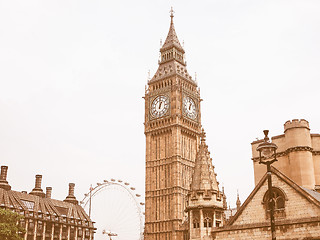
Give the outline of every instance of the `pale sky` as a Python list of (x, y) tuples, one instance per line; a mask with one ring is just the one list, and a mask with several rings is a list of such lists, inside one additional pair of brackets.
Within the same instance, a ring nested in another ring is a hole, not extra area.
[(174, 23), (180, 42), (184, 42), (188, 71), (193, 77), (196, 71), (202, 99), (202, 123), (207, 133), (207, 140), (220, 186), (224, 186), (230, 206), (235, 205), (238, 188), (242, 203), (254, 187), (253, 170), (250, 142), (263, 137), (262, 129), (270, 129), (270, 136), (283, 134), (283, 124), (290, 119), (303, 118), (309, 121), (312, 133), (320, 133), (319, 91), (320, 87), (320, 0), (210, 0), (204, 1), (174, 0), (168, 1), (126, 0), (118, 1), (102, 0), (10, 1), (0, 0), (0, 165), (9, 165), (8, 180), (14, 190), (33, 190), (35, 174), (43, 174), (43, 190), (47, 186), (53, 186), (53, 197), (62, 200), (66, 197), (69, 182), (76, 182), (76, 196), (80, 201), (91, 184), (112, 178), (121, 179), (129, 182), (136, 187), (138, 192), (143, 193), (145, 169), (144, 102), (143, 97), (149, 71), (154, 74), (158, 66), (160, 39), (165, 40), (170, 24), (169, 10), (172, 5), (175, 12)]

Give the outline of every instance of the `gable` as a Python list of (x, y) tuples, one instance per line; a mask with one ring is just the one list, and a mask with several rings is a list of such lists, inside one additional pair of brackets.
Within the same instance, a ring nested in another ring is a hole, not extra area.
[[(272, 185), (280, 190), (284, 193), (284, 209), (276, 212), (276, 220), (290, 220), (288, 221), (316, 217), (320, 217), (320, 203), (306, 191), (301, 188), (277, 170), (273, 168), (272, 171)], [(267, 214), (265, 202), (263, 202), (266, 193), (268, 189), (267, 178), (265, 175), (241, 207), (235, 216), (230, 221), (228, 225), (240, 225), (247, 224), (266, 223), (270, 221)]]

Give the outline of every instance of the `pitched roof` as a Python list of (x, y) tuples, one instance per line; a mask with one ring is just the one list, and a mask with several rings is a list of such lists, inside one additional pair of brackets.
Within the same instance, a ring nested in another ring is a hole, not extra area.
[(173, 21), (173, 17), (174, 17), (172, 13), (171, 14), (171, 21), (169, 31), (166, 39), (161, 49), (161, 51), (167, 50), (168, 49), (172, 47), (175, 47), (184, 53), (184, 51), (180, 43), (175, 30)]
[(65, 217), (72, 218), (83, 221), (88, 223), (90, 227), (93, 227), (93, 223), (80, 205), (74, 204), (67, 202), (39, 196), (10, 190), (7, 190), (0, 188), (0, 207), (4, 207), (18, 211), (33, 212), (37, 214), (42, 213), (40, 214), (48, 215), (54, 217)]
[[(302, 187), (299, 186), (289, 178), (282, 173), (280, 171), (273, 167), (271, 167), (271, 171), (273, 175), (275, 175), (290, 186), (295, 190), (304, 198), (315, 205), (319, 208), (320, 208), (320, 194), (312, 190)], [(228, 226), (233, 225), (233, 224), (246, 208), (258, 191), (267, 180), (267, 173), (265, 173), (265, 174), (261, 179), (254, 189), (237, 212), (230, 220), (226, 225)]]
[(216, 175), (214, 172), (214, 168), (212, 164), (209, 151), (205, 141), (205, 135), (204, 130), (202, 130), (201, 143), (199, 147), (199, 151), (197, 153), (195, 163), (194, 171), (191, 184), (191, 191), (206, 190), (214, 190), (218, 191), (218, 183), (216, 179)]

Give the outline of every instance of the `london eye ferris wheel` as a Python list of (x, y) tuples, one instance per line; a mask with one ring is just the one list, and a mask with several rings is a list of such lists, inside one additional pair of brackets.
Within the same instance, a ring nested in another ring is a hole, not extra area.
[(101, 183), (97, 183), (96, 186), (90, 188), (89, 192), (85, 194), (83, 199), (80, 203), (95, 223), (95, 227), (97, 228), (95, 235), (95, 240), (107, 240), (111, 239), (118, 240), (143, 240), (144, 222), (144, 204), (141, 200), (141, 194), (136, 193), (136, 189), (127, 182), (120, 180), (110, 179), (112, 180), (105, 180)]

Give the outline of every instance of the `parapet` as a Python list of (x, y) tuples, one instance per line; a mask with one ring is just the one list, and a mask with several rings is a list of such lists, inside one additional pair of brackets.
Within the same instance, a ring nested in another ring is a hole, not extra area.
[(291, 121), (289, 120), (285, 122), (284, 127), (284, 131), (285, 133), (288, 129), (297, 128), (308, 128), (306, 129), (310, 130), (309, 126), (309, 122), (307, 120), (303, 119), (294, 119)]

